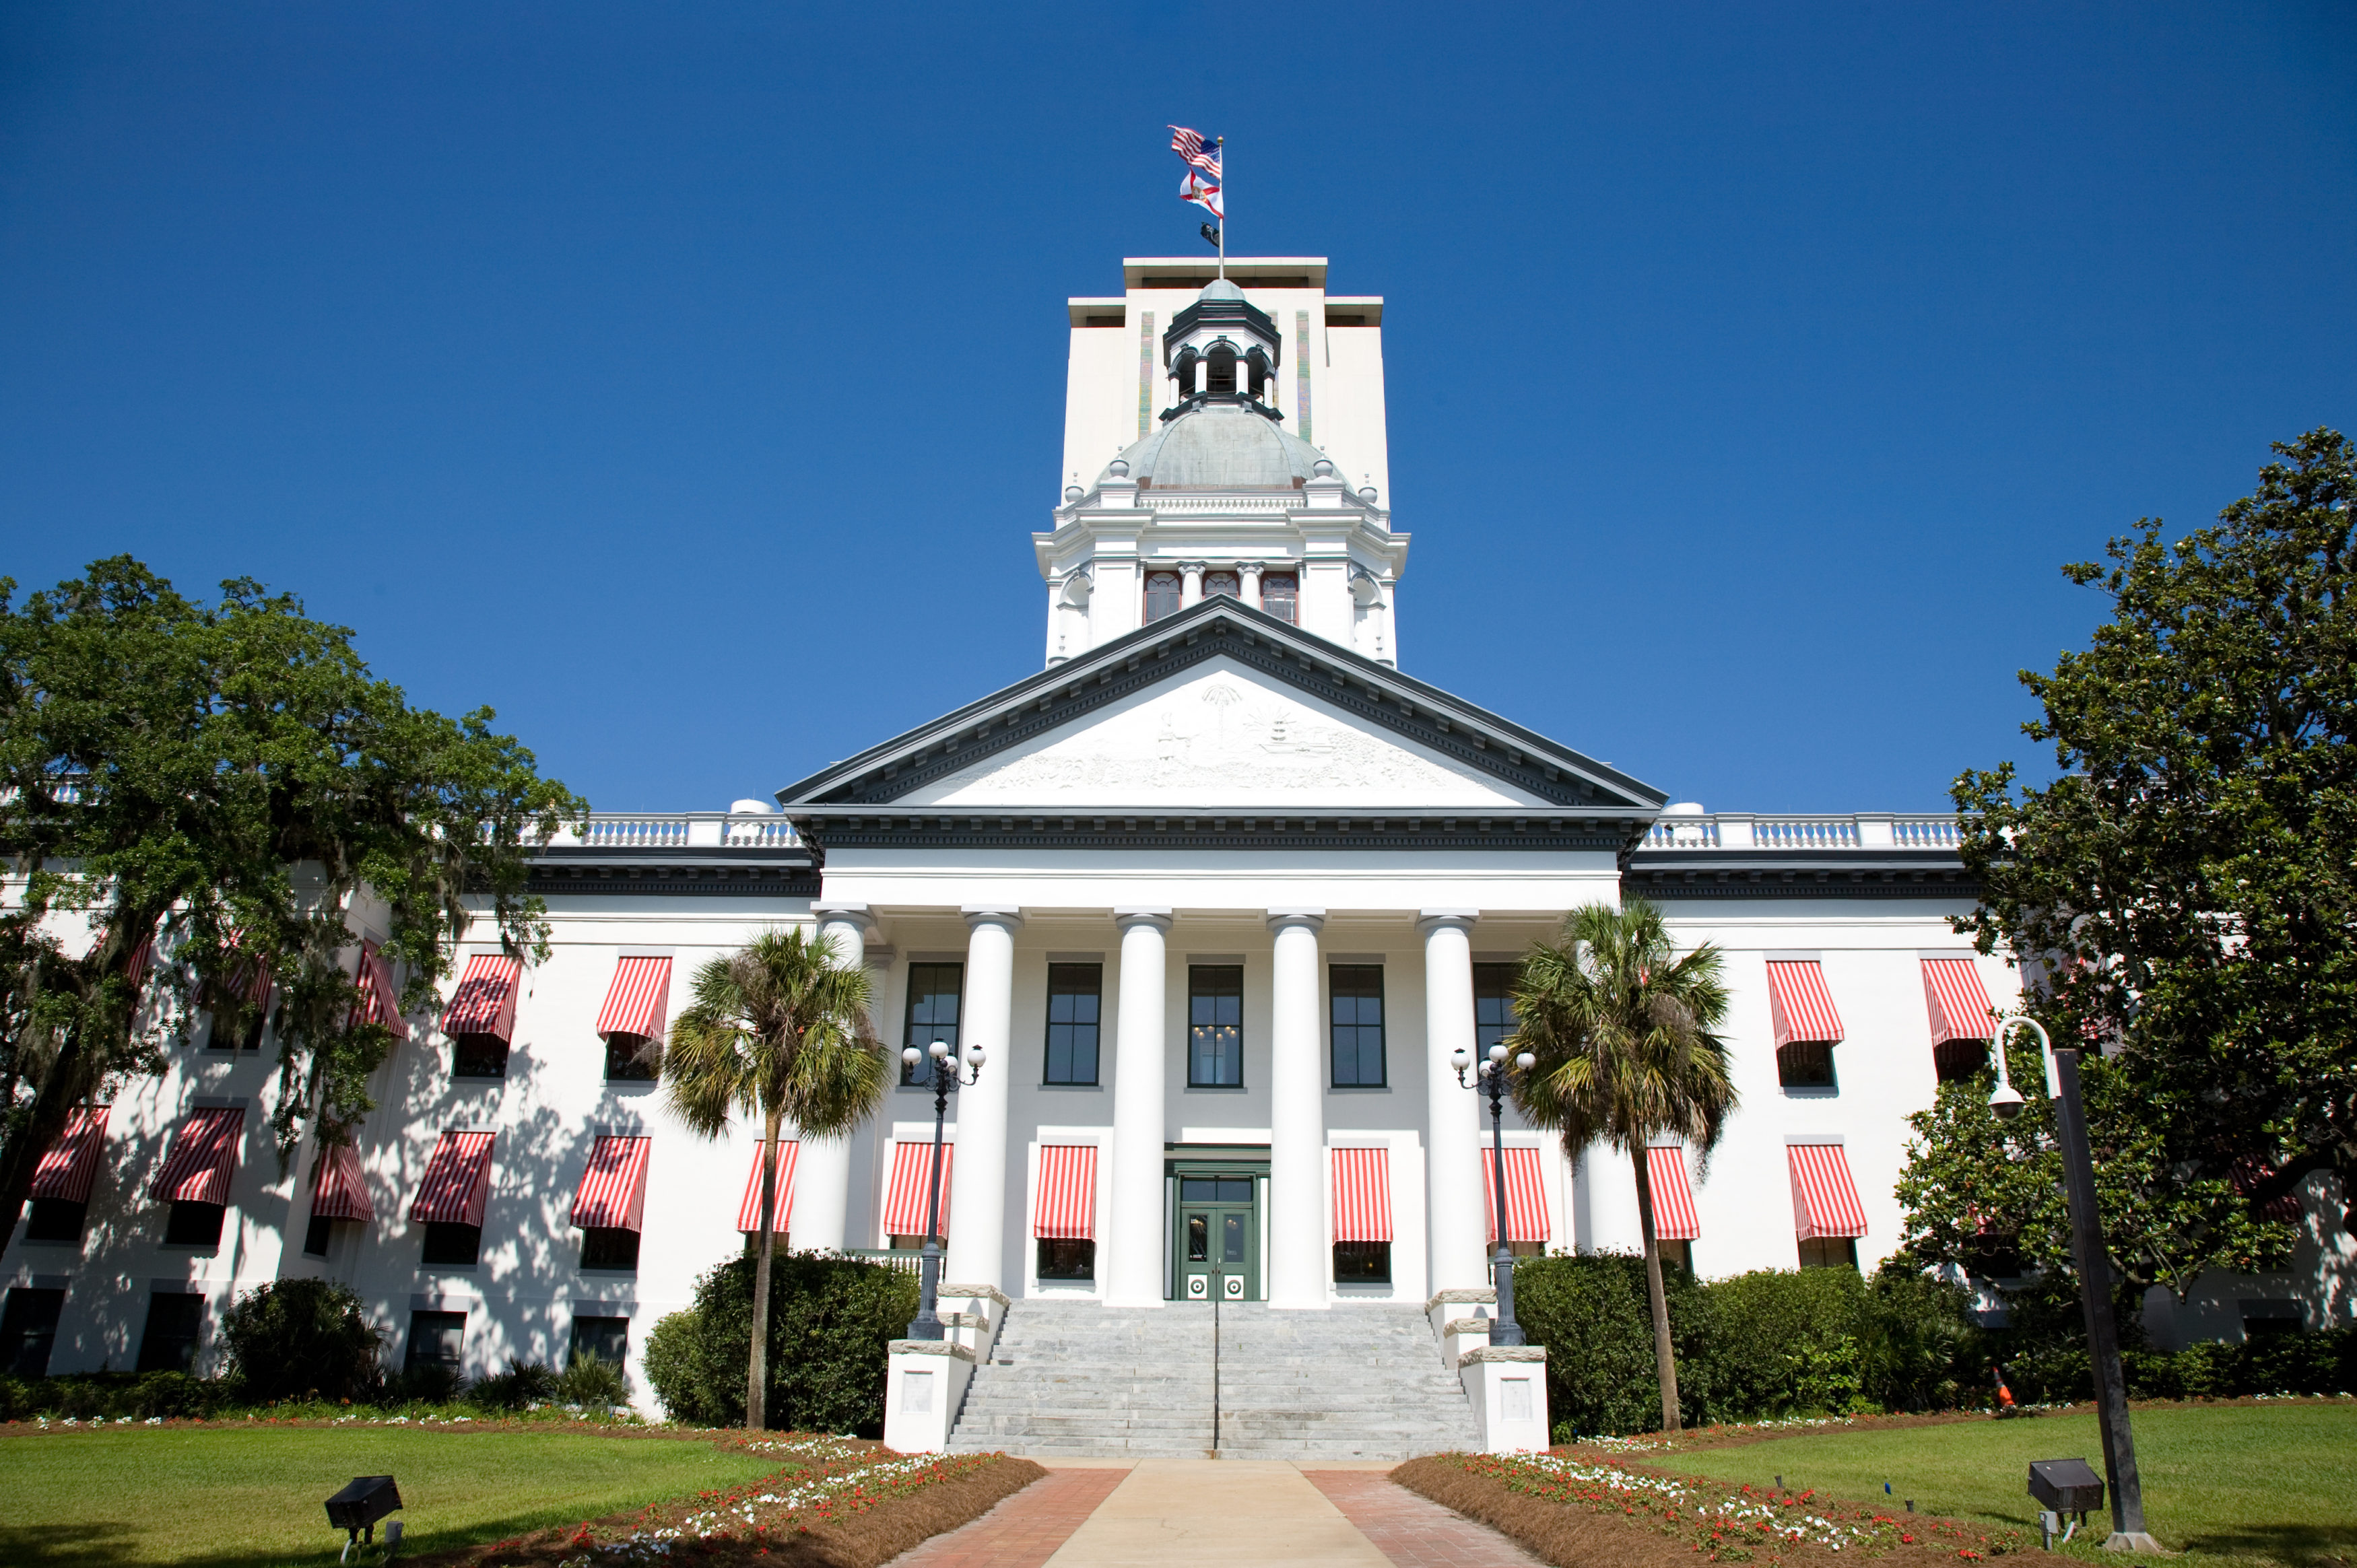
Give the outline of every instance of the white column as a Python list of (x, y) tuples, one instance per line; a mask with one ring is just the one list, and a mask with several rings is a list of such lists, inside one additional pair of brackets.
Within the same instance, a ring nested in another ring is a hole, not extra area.
[(1206, 564), (1201, 562), (1188, 562), (1180, 564), (1182, 578), (1181, 608), (1199, 603), (1202, 596), (1202, 582)]
[(1004, 1288), (1009, 1084), (1015, 1068), (1010, 1048), (1014, 930), (1022, 923), (1019, 912), (1002, 908), (968, 908), (962, 910), (970, 927), (960, 1046), (980, 1045), (987, 1056), (978, 1081), (957, 1090), (955, 1157), (952, 1167), (952, 1210), (944, 1280), (958, 1284)]
[[(821, 1140), (802, 1133), (796, 1161), (792, 1203), (788, 1218), (790, 1237), (797, 1249), (841, 1250), (845, 1244), (852, 1160), (852, 1135), (847, 1133)], [(866, 942), (873, 922), (866, 905), (822, 904), (813, 907), (820, 936), (833, 943), (834, 962), (839, 966), (864, 967), (866, 961)]]
[(1323, 927), (1324, 910), (1270, 910), (1266, 920), (1275, 936), (1271, 1084), (1272, 1134), (1269, 1230), (1269, 1302), (1275, 1308), (1323, 1308), (1328, 1305), (1329, 1254), (1324, 1222), (1326, 1174), (1324, 1170), (1318, 930)]
[(1481, 1188), (1480, 1096), (1458, 1084), (1450, 1053), (1461, 1047), (1470, 1055), (1476, 1049), (1476, 1023), (1469, 931), (1477, 915), (1472, 911), (1426, 909), (1417, 924), (1425, 941), (1426, 1018), (1427, 1183), (1432, 1291), (1480, 1288), (1488, 1284)]
[(1107, 1305), (1159, 1307), (1163, 1304), (1162, 1255), (1164, 1245), (1164, 1156), (1167, 1133), (1167, 964), (1166, 936), (1172, 919), (1168, 909), (1124, 908), (1114, 912), (1121, 938), (1118, 1008), (1114, 1037), (1114, 1124), (1109, 1217), (1099, 1226), (1098, 1251), (1106, 1283)]
[(1583, 1152), (1577, 1175), (1588, 1222), (1588, 1234), (1578, 1238), (1581, 1251), (1641, 1251), (1641, 1231), (1632, 1162), (1628, 1153), (1600, 1142), (1589, 1144)]
[(1243, 602), (1257, 609), (1263, 607), (1261, 582), (1264, 566), (1258, 563), (1242, 563), (1236, 568), (1240, 580), (1240, 596)]

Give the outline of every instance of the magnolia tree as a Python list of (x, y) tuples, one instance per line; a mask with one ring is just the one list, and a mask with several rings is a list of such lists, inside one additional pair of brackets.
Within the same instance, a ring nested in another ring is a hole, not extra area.
[(393, 1043), (382, 1010), (360, 1007), (347, 915), (356, 896), (382, 906), (383, 960), (406, 970), (403, 1009), (425, 1004), (473, 919), (488, 918), (510, 952), (544, 957), (547, 935), (540, 901), (525, 893), (528, 852), (587, 809), (511, 737), (491, 732), (489, 708), (455, 719), (409, 705), (399, 688), (371, 676), (344, 628), (308, 619), (299, 600), (241, 578), (200, 603), (124, 555), (16, 605), (14, 581), (0, 578), (0, 841), (14, 894), (0, 910), (0, 1240), (20, 1216), (39, 1161), (79, 1105), (105, 1097), (126, 1078), (162, 1070), (165, 1049), (210, 1015), (213, 1030), (243, 1032), (266, 1012), (275, 1030), (281, 1080), (272, 1123), (284, 1161), (309, 1122), (321, 1141), (339, 1143), (372, 1107), (365, 1084)]

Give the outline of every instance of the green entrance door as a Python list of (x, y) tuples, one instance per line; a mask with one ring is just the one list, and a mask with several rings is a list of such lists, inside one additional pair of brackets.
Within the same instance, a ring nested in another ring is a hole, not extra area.
[(1177, 1256), (1174, 1273), (1180, 1300), (1255, 1301), (1260, 1299), (1258, 1184), (1250, 1174), (1180, 1176), (1175, 1239)]

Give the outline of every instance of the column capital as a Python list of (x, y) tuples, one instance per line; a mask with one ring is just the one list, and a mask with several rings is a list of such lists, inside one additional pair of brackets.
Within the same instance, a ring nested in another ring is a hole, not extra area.
[(1113, 912), (1117, 928), (1125, 932), (1134, 927), (1143, 925), (1151, 927), (1166, 936), (1173, 925), (1173, 911), (1169, 908), (1116, 908)]
[(970, 929), (985, 924), (997, 924), (1012, 929), (1023, 924), (1023, 916), (1018, 908), (997, 906), (962, 906), (960, 911)]
[(821, 923), (835, 922), (856, 925), (866, 933), (872, 933), (877, 928), (877, 922), (867, 904), (849, 902), (818, 902), (812, 906), (812, 914)]
[(898, 957), (897, 950), (892, 944), (871, 942), (866, 944), (863, 950), (863, 961), (866, 966), (871, 969), (888, 968)]
[(1480, 918), (1480, 910), (1427, 908), (1420, 911), (1415, 927), (1420, 935), (1429, 936), (1435, 929), (1448, 929), (1469, 930)]
[(1326, 918), (1326, 910), (1322, 908), (1284, 908), (1266, 910), (1265, 920), (1268, 928), (1274, 932), (1295, 927), (1305, 928), (1314, 933), (1321, 929)]

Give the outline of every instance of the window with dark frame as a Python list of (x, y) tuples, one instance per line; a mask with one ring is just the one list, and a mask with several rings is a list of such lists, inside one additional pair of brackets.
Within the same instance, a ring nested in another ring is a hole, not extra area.
[(1241, 1087), (1243, 1082), (1242, 1000), (1243, 968), (1230, 965), (1191, 965), (1189, 971), (1189, 1087)]
[(1329, 971), (1330, 1081), (1334, 1087), (1383, 1087), (1386, 1081), (1383, 1024), (1383, 966), (1365, 964), (1334, 964)]
[(510, 1051), (509, 1044), (496, 1036), (486, 1034), (461, 1034), (453, 1036), (453, 1077), (466, 1079), (505, 1079)]
[(431, 1266), (473, 1267), (479, 1262), (481, 1234), (481, 1227), (457, 1222), (426, 1222), (421, 1259), (422, 1264)]
[(35, 1197), (30, 1200), (23, 1240), (28, 1241), (78, 1242), (81, 1240), (87, 1215), (87, 1203), (54, 1197)]
[(1297, 579), (1290, 574), (1265, 575), (1262, 586), (1262, 607), (1266, 613), (1288, 624), (1297, 624)]
[(608, 1081), (654, 1081), (659, 1078), (660, 1043), (650, 1037), (616, 1030), (606, 1037), (606, 1078)]
[(1938, 1081), (1945, 1083), (1969, 1080), (1987, 1069), (1989, 1060), (1987, 1041), (1974, 1039), (1952, 1039), (1939, 1043), (1934, 1048), (1935, 1072)]
[(574, 1318), (569, 1360), (594, 1359), (619, 1369), (627, 1361), (630, 1319), (622, 1316), (577, 1316)]
[(1053, 1085), (1096, 1085), (1099, 1081), (1099, 1061), (1103, 965), (1095, 963), (1053, 963), (1049, 966), (1044, 1083)]
[(413, 1311), (404, 1357), (404, 1369), (412, 1371), (429, 1367), (441, 1368), (456, 1374), (462, 1367), (467, 1313), (420, 1310)]
[(1693, 1272), (1691, 1241), (1661, 1240), (1656, 1242), (1658, 1256), (1664, 1266), (1674, 1266), (1691, 1275)]
[(1834, 1066), (1834, 1047), (1831, 1042), (1795, 1040), (1779, 1047), (1777, 1053), (1780, 1086), (1786, 1089), (1803, 1088), (1832, 1089), (1836, 1087)]
[(1333, 1244), (1334, 1282), (1338, 1284), (1387, 1284), (1392, 1283), (1391, 1242), (1383, 1241), (1339, 1241)]
[(597, 1270), (632, 1272), (638, 1268), (640, 1235), (640, 1231), (620, 1228), (585, 1228), (580, 1267), (585, 1271)]
[(335, 1221), (330, 1216), (314, 1216), (308, 1220), (303, 1248), (306, 1256), (326, 1257), (329, 1251)]
[(1181, 598), (1181, 583), (1178, 574), (1168, 572), (1149, 573), (1146, 580), (1145, 597), (1145, 623), (1150, 624), (1178, 613)]
[[(953, 962), (918, 962), (909, 966), (904, 1043), (925, 1052), (935, 1039), (946, 1043), (953, 1056), (959, 1047), (963, 963)], [(929, 1057), (912, 1068), (903, 1064), (900, 1081), (905, 1085), (931, 1085), (931, 1061)]]
[(1485, 1054), (1491, 1046), (1502, 1042), (1516, 1028), (1518, 1021), (1512, 1000), (1512, 989), (1519, 973), (1519, 965), (1512, 963), (1476, 963), (1473, 967), (1477, 1051)]
[(1043, 1281), (1092, 1282), (1095, 1243), (1092, 1238), (1039, 1238), (1037, 1241), (1037, 1277)]
[(203, 1320), (204, 1297), (194, 1293), (156, 1293), (151, 1295), (150, 1305), (135, 1369), (140, 1372), (172, 1371), (186, 1373), (193, 1371)]
[(1856, 1241), (1850, 1238), (1816, 1238), (1800, 1240), (1798, 1243), (1799, 1263), (1802, 1268), (1845, 1267), (1856, 1270), (1857, 1266)]
[(26, 1380), (45, 1379), (61, 1312), (64, 1291), (60, 1288), (14, 1286), (6, 1291), (5, 1305), (0, 1307), (0, 1372)]
[(225, 1205), (176, 1200), (170, 1203), (164, 1241), (167, 1245), (215, 1248), (219, 1246), (224, 1221)]

